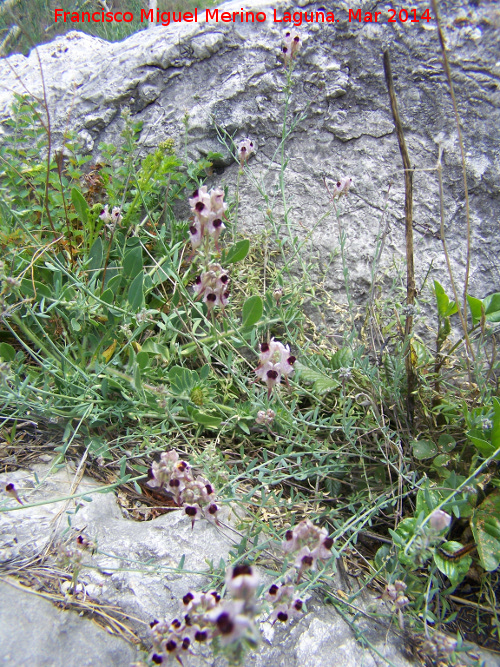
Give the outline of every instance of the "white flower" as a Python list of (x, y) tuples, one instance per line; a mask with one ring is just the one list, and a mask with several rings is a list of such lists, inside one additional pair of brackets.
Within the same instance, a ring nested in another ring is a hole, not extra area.
[(247, 600), (251, 599), (254, 596), (259, 583), (259, 576), (249, 564), (240, 564), (233, 567), (229, 568), (226, 574), (226, 584), (228, 589), (235, 598)]
[(251, 154), (255, 152), (254, 143), (248, 138), (243, 140), (239, 143), (237, 152), (239, 161), (241, 166), (243, 166), (249, 158)]
[(430, 516), (429, 522), (431, 529), (437, 532), (440, 532), (449, 526), (451, 522), (451, 516), (445, 512), (441, 510), (434, 510)]

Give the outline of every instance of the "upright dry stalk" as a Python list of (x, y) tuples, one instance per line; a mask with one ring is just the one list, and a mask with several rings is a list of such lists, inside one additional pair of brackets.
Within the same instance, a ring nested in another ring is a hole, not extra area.
[(157, 4), (157, 0), (149, 0), (149, 5), (148, 3), (149, 10), (152, 10), (153, 14), (153, 20), (148, 23), (148, 29), (152, 28), (155, 26), (156, 22)]
[(407, 377), (407, 412), (409, 424), (413, 425), (414, 409), (414, 398), (413, 394), (416, 384), (416, 377), (413, 366), (412, 357), (411, 335), (413, 320), (413, 310), (415, 297), (414, 260), (412, 217), (412, 204), (413, 200), (412, 181), (413, 172), (405, 142), (402, 126), (398, 110), (391, 69), (389, 54), (386, 50), (383, 57), (385, 77), (400, 150), (402, 157), (404, 169), (405, 193), (405, 227), (407, 274), (407, 305), (405, 328), (405, 343), (407, 347), (405, 362)]

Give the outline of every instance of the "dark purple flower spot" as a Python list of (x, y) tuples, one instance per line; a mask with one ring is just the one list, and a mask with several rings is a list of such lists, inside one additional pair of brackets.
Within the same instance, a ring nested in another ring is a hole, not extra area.
[(224, 612), (220, 614), (216, 621), (217, 627), (221, 633), (221, 634), (226, 635), (230, 634), (234, 628), (234, 623), (230, 616), (228, 612)]
[(194, 636), (195, 640), (199, 642), (203, 642), (206, 641), (208, 636), (206, 631), (197, 631)]
[(214, 491), (212, 486), (210, 484), (206, 484), (205, 486), (207, 493), (207, 494), (211, 495)]
[(15, 491), (15, 487), (13, 483), (8, 483), (5, 488), (6, 492), (11, 492)]
[(224, 298), (227, 299), (229, 298), (230, 294), (229, 290), (228, 292), (227, 290), (223, 295)]
[(252, 575), (252, 569), (250, 565), (246, 564), (242, 564), (235, 566), (233, 569), (232, 578), (234, 579), (236, 577), (243, 575)]
[(181, 625), (180, 621), (178, 619), (174, 619), (171, 624), (172, 627), (176, 629), (178, 629)]
[(155, 476), (152, 469), (150, 469), (152, 468), (148, 469), (147, 475), (150, 480), (155, 478)]
[(246, 152), (246, 147), (244, 146), (243, 145), (240, 149), (240, 150), (242, 153)]
[(156, 664), (161, 664), (163, 661), (163, 657), (157, 654), (153, 654), (151, 660), (152, 658), (152, 662)]
[(282, 611), (280, 611), (277, 615), (277, 619), (285, 623), (288, 619), (288, 615), (286, 612)]
[(269, 344), (267, 343), (262, 343), (261, 346), (261, 352), (263, 353), (267, 353), (269, 350)]
[(193, 225), (194, 226), (190, 226), (189, 231), (192, 236), (195, 236), (198, 232), (197, 227)]
[(213, 222), (213, 227), (217, 229), (218, 228), (222, 225), (222, 220), (220, 219), (215, 219)]
[(205, 204), (202, 202), (200, 201), (196, 203), (195, 207), (196, 211), (200, 212), (205, 208)]
[(285, 538), (288, 542), (289, 541), (293, 539), (293, 531), (291, 530), (287, 530), (285, 534)]
[(341, 182), (339, 182), (341, 181), (337, 182), (337, 183), (336, 185), (338, 189), (341, 185)]
[(216, 513), (218, 510), (218, 508), (216, 504), (212, 503), (208, 508), (208, 512), (212, 515)]
[(189, 637), (185, 637), (183, 640), (182, 644), (182, 648), (186, 651), (189, 647), (191, 642)]
[(188, 627), (192, 626), (192, 621), (189, 614), (186, 614), (184, 618), (187, 627), (188, 625)]
[(180, 485), (180, 480), (179, 480), (175, 478), (169, 481), (169, 486), (174, 487), (179, 487)]
[(330, 536), (323, 541), (323, 546), (327, 549), (331, 549), (333, 545), (334, 540)]
[(302, 600), (298, 599), (294, 602), (294, 605), (293, 605), (296, 610), (299, 611), (302, 609), (303, 605), (303, 604)]
[(278, 586), (273, 584), (269, 589), (269, 594), (273, 596), (276, 595), (279, 589)]
[(182, 598), (184, 604), (187, 605), (194, 599), (194, 595), (190, 592), (189, 592)]
[(295, 36), (294, 41), (296, 43), (298, 43), (300, 41), (300, 37), (299, 36)]
[(290, 37), (291, 34), (288, 30), (285, 34), (286, 39), (287, 38)]
[(201, 276), (197, 276), (195, 282), (197, 285), (201, 284), (202, 280)]
[(151, 628), (152, 628), (160, 622), (156, 619), (149, 623), (150, 627)]
[(221, 282), (224, 284), (226, 284), (228, 282), (229, 278), (227, 275), (224, 275), (220, 277)]
[(192, 198), (194, 198), (198, 197), (199, 193), (198, 189), (196, 189), (193, 193)]
[(214, 302), (215, 302), (217, 297), (216, 296), (215, 294), (211, 293), (212, 294), (208, 294), (206, 298), (207, 298), (207, 301)]
[(305, 555), (302, 559), (302, 564), (307, 567), (311, 567), (313, 563), (313, 557), (309, 555)]
[(185, 461), (181, 461), (177, 464), (177, 468), (182, 472), (183, 472), (187, 469), (188, 465)]
[(267, 372), (267, 376), (269, 379), (276, 380), (278, 376), (278, 372), (274, 370), (270, 370)]
[(287, 363), (290, 365), (293, 365), (295, 363), (296, 359), (296, 357), (292, 355), (287, 359)]
[(190, 506), (186, 506), (185, 508), (185, 512), (188, 516), (192, 517), (196, 516), (196, 515), (198, 511), (196, 507)]
[(81, 535), (79, 535), (76, 540), (78, 544), (83, 545), (85, 544), (85, 538)]
[(285, 45), (282, 50), (285, 55), (288, 51), (288, 49)]
[(173, 640), (169, 640), (166, 644), (166, 649), (168, 652), (172, 652), (176, 650), (177, 646), (177, 643)]
[(217, 603), (219, 602), (221, 598), (217, 591), (212, 591), (210, 594), (212, 595)]

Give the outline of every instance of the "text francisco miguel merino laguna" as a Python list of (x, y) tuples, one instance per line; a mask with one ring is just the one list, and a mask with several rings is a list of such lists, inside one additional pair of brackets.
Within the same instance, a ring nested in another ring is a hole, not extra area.
[[(55, 22), (83, 23), (88, 22), (132, 22), (135, 15), (131, 12), (105, 12), (104, 10), (91, 12), (71, 12), (60, 9), (55, 9)], [(284, 12), (283, 17), (279, 17), (275, 8), (273, 14), (274, 23), (293, 24), (296, 28), (304, 23), (329, 23), (338, 22), (333, 12), (328, 10), (304, 12)], [(242, 10), (230, 12), (216, 9), (205, 8), (205, 21), (225, 22), (229, 23), (239, 21), (244, 23), (265, 22), (267, 18), (266, 12), (260, 11), (255, 12)], [(142, 9), (140, 15), (140, 22), (154, 22), (167, 26), (174, 22), (198, 22), (198, 9), (194, 9), (194, 12), (162, 12), (156, 9), (156, 22), (154, 16), (153, 9), (148, 10)], [(377, 22), (381, 12), (366, 12), (362, 14), (361, 9), (355, 10), (349, 9), (348, 21), (369, 22)]]

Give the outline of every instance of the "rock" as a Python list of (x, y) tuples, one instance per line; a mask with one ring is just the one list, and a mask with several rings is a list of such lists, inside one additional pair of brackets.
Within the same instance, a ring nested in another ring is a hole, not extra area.
[(100, 665), (122, 667), (126, 667), (135, 659), (137, 652), (132, 646), (122, 639), (111, 635), (88, 619), (80, 617), (77, 613), (64, 611), (54, 606), (49, 600), (39, 596), (35, 593), (20, 590), (15, 580), (6, 580), (11, 583), (0, 582), (0, 664), (5, 665), (48, 667), (80, 667)]
[[(146, 522), (136, 522), (124, 517), (113, 493), (95, 493), (103, 486), (84, 476), (76, 492), (85, 496), (71, 501), (52, 502), (69, 494), (75, 474), (68, 467), (52, 471), (50, 465), (42, 464), (35, 471), (21, 470), (0, 476), (0, 489), (13, 482), (23, 503), (47, 503), (0, 513), (0, 572), (9, 573), (16, 569), (30, 573), (27, 561), (44, 551), (51, 539), (56, 546), (63, 542), (74, 544), (74, 539), (81, 531), (96, 544), (96, 554), (86, 553), (78, 580), (80, 601), (86, 599), (98, 605), (115, 605), (121, 613), (120, 617), (137, 636), (147, 641), (149, 623), (154, 619), (172, 619), (179, 615), (179, 600), (189, 589), (210, 590), (209, 561), (215, 568), (226, 563), (237, 533), (229, 526), (229, 509), (225, 510), (224, 527), (219, 528), (201, 519), (192, 530), (190, 521), (181, 510), (175, 511)], [(134, 659), (135, 649), (71, 611), (62, 611), (32, 592), (19, 590), (19, 582), (12, 577), (0, 584), (0, 664), (78, 667), (94, 664), (127, 666)], [(246, 657), (245, 667), (347, 667), (362, 664), (368, 667), (389, 663), (400, 667), (412, 664), (403, 656), (400, 642), (395, 634), (367, 619), (358, 624), (369, 649), (358, 642), (349, 626), (331, 606), (325, 606), (313, 597), (308, 605), (308, 613), (287, 628), (280, 624), (272, 626), (262, 618), (262, 643), (259, 651)], [(208, 647), (201, 647), (189, 660), (188, 667), (224, 667), (224, 659), (212, 657)], [(362, 611), (377, 601), (366, 593), (353, 602)], [(68, 579), (61, 580), (59, 601), (72, 600)], [(499, 666), (500, 661), (484, 653), (488, 667)], [(342, 587), (336, 576), (330, 581), (334, 591)], [(184, 555), (183, 572), (176, 570)], [(50, 570), (53, 556), (45, 563)]]
[[(439, 234), (440, 220), (436, 165), (439, 145), (443, 148), (445, 230), (455, 278), (461, 293), (466, 265), (466, 219), (461, 159), (453, 111), (434, 21), (389, 23), (386, 5), (378, 5), (382, 14), (378, 23), (349, 21), (349, 2), (338, 2), (333, 24), (304, 23), (299, 27), (304, 43), (296, 63), (289, 118), (299, 119), (285, 149), (289, 162), (285, 174), (291, 236), (306, 242), (294, 270), (324, 276), (325, 286), (335, 298), (345, 299), (342, 265), (339, 256), (330, 260), (339, 243), (339, 224), (344, 228), (352, 297), (359, 303), (365, 302), (372, 282), (371, 269), (378, 238), (388, 224), (381, 265), (387, 271), (404, 256), (404, 190), (402, 166), (383, 74), (382, 50), (390, 51), (398, 103), (414, 173), (414, 221), (417, 288), (436, 277), (451, 290)], [(78, 132), (86, 150), (97, 156), (100, 141), (120, 143), (121, 110), (130, 109), (133, 119), (144, 121), (141, 139), (145, 152), (153, 149), (168, 137), (175, 137), (180, 147), (184, 139), (183, 116), (189, 113), (188, 153), (197, 158), (211, 150), (225, 153), (220, 165), (229, 164), (217, 179), (234, 194), (238, 168), (227, 149), (218, 142), (216, 128), (238, 138), (250, 136), (260, 149), (248, 164), (257, 179), (240, 179), (240, 233), (252, 236), (266, 229), (264, 210), (271, 207), (277, 225), (283, 224), (282, 198), (274, 195), (280, 169), (274, 161), (282, 131), (286, 77), (279, 55), (284, 24), (273, 22), (273, 8), (258, 0), (247, 8), (267, 12), (266, 23), (204, 23), (202, 11), (198, 23), (174, 23), (138, 33), (119, 43), (111, 43), (74, 31), (38, 48), (47, 90), (55, 145), (61, 142), (62, 132), (68, 126)], [(498, 43), (499, 12), (494, 3), (469, 4), (451, 2), (440, 7), (464, 138), (472, 231), (472, 249), (469, 293), (480, 298), (498, 288), (500, 243), (496, 228), (500, 210), (499, 146), (500, 106)], [(28, 58), (18, 54), (0, 62), (0, 117), (6, 118), (13, 91), (42, 95), (38, 55), (33, 51)], [(339, 218), (329, 212), (329, 196), (322, 182), (325, 175), (332, 183), (345, 174), (353, 176), (354, 185), (349, 197), (339, 205)], [(413, 4), (419, 17), (429, 6), (423, 0)], [(260, 181), (270, 199), (267, 205), (255, 187)], [(300, 2), (300, 11), (317, 10), (317, 5)], [(225, 3), (224, 10), (239, 11), (240, 3)], [(278, 18), (291, 5), (281, 2), (277, 11)], [(188, 217), (187, 203), (180, 213)], [(289, 236), (284, 225), (280, 235)]]

